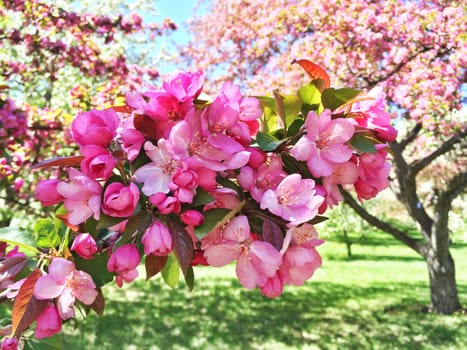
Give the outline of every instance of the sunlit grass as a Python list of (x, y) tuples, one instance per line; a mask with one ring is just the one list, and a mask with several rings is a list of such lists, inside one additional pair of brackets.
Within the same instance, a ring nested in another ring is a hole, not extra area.
[[(348, 260), (345, 256), (345, 246), (329, 241), (320, 249), (324, 257), (323, 266), (304, 287), (287, 287), (282, 297), (271, 300), (260, 295), (258, 291), (247, 291), (239, 285), (232, 266), (223, 269), (199, 268), (195, 272), (197, 278), (194, 291), (190, 292), (181, 284), (175, 290), (165, 286), (158, 276), (148, 283), (141, 279), (121, 289), (106, 285), (104, 292), (107, 297), (105, 316), (101, 318), (93, 314), (76, 330), (66, 326), (66, 349), (304, 349), (467, 349), (467, 319), (466, 315), (442, 316), (426, 313), (429, 297), (425, 262), (407, 248), (385, 238), (381, 242), (368, 246), (354, 246), (354, 259)], [(463, 305), (467, 304), (467, 246), (452, 248), (457, 265), (459, 292)]]

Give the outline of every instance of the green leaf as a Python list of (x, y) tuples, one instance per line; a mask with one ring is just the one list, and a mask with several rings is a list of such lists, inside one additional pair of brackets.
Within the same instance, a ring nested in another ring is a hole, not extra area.
[(223, 177), (221, 176), (217, 176), (216, 179), (217, 183), (218, 183), (224, 187), (229, 188), (237, 192), (237, 194), (240, 194), (241, 190), (237, 184), (231, 180)]
[(171, 253), (168, 257), (167, 263), (161, 273), (163, 278), (167, 285), (171, 286), (169, 287), (175, 288), (178, 284), (180, 273), (180, 271), (178, 263), (176, 258), (175, 257), (174, 253)]
[(190, 292), (191, 291), (192, 291), (194, 287), (194, 280), (195, 280), (193, 268), (194, 267), (190, 266), (187, 272), (184, 276), (185, 280), (185, 282)]
[(303, 103), (310, 105), (320, 105), (321, 103), (321, 93), (317, 86), (313, 83), (309, 83), (299, 88), (298, 93), (298, 95), (301, 99)]
[(376, 153), (377, 151), (373, 141), (369, 138), (367, 136), (361, 135), (356, 135), (351, 139), (350, 143), (354, 148), (364, 153)]
[(105, 252), (101, 254), (96, 254), (93, 259), (82, 259), (81, 257), (75, 256), (75, 265), (78, 270), (82, 270), (90, 274), (97, 287), (100, 287), (112, 281), (113, 279), (113, 274), (107, 270), (107, 264), (109, 257)]
[(263, 151), (267, 152), (271, 152), (277, 149), (278, 146), (285, 142), (285, 140), (278, 140), (272, 136), (262, 132), (258, 132), (256, 136), (256, 141), (258, 145)]
[(35, 337), (26, 338), (25, 343), (24, 350), (63, 350), (63, 334), (59, 333), (51, 337), (41, 339), (33, 338)]
[(199, 187), (198, 188), (196, 194), (196, 195), (193, 199), (193, 201), (191, 205), (192, 206), (194, 207), (204, 205), (213, 201), (213, 197), (205, 190)]
[(34, 232), (36, 237), (36, 241), (37, 247), (47, 248), (56, 247), (60, 244), (61, 240), (59, 235), (56, 231), (55, 224), (52, 219), (47, 218), (45, 219), (40, 219), (35, 223), (34, 228)]
[(264, 133), (268, 133), (271, 134), (279, 129), (283, 128), (283, 124), (280, 120), (277, 114), (274, 110), (264, 106), (263, 111), (263, 115), (262, 130)]
[(287, 136), (292, 137), (298, 134), (298, 133), (300, 129), (304, 124), (304, 120), (302, 119), (296, 119), (289, 127), (287, 131)]
[(226, 215), (228, 215), (231, 211), (230, 209), (222, 208), (215, 208), (210, 210), (203, 213), (204, 217), (204, 221), (202, 225), (195, 227), (195, 233), (198, 239), (202, 238), (214, 228), (217, 224), (223, 220)]
[(324, 90), (321, 97), (324, 107), (329, 109), (334, 110), (357, 96), (362, 91), (347, 88), (343, 88), (339, 89), (330, 88), (325, 90)]
[(114, 217), (106, 215), (101, 212), (99, 218), (99, 220), (97, 224), (96, 229), (99, 230), (103, 228), (107, 228), (115, 225), (127, 219), (127, 217)]
[(5, 242), (14, 246), (17, 245), (20, 249), (29, 251), (35, 254), (40, 253), (36, 247), (36, 243), (32, 233), (29, 231), (24, 229), (11, 227), (2, 227), (0, 230), (0, 241)]
[(275, 89), (274, 94), (276, 105), (276, 109), (277, 113), (282, 121), (286, 130), (289, 125), (291, 125), (298, 116), (301, 110), (302, 100), (298, 96), (294, 95), (283, 95), (278, 92), (279, 91)]

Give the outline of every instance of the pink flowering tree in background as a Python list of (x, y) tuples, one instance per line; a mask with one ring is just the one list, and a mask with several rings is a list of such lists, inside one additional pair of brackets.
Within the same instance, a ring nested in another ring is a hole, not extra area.
[[(176, 287), (181, 275), (190, 290), (194, 287), (194, 267), (202, 264), (220, 268), (233, 262), (239, 283), (246, 289), (256, 289), (269, 298), (279, 297), (287, 286), (302, 286), (323, 263), (317, 247), (324, 243), (318, 236), (318, 224), (326, 219), (326, 211), (344, 200), (338, 189), (343, 186), (365, 199), (372, 198), (388, 186), (389, 160), (388, 145), (397, 135), (380, 101), (371, 97), (370, 92), (347, 88), (331, 89), (329, 76), (323, 69), (307, 60), (299, 60), (293, 69), (304, 69), (309, 76), (296, 95), (282, 94), (276, 89), (272, 96), (244, 97), (239, 86), (226, 81), (217, 94), (210, 96), (203, 92), (205, 76), (202, 71), (176, 73), (168, 77), (160, 87), (150, 86), (127, 93), (125, 104), (103, 109), (77, 113), (71, 124), (71, 138), (79, 148), (78, 154), (45, 160), (35, 164), (34, 169), (61, 168), (67, 171), (62, 177), (45, 179), (38, 184), (35, 195), (43, 206), (54, 207), (54, 217), (37, 219), (31, 232), (12, 227), (0, 229), (0, 300), (12, 303), (11, 325), (1, 329), (3, 348), (15, 349), (22, 343), (30, 346), (39, 339), (48, 338), (60, 333), (63, 324), (92, 310), (102, 316), (105, 304), (102, 287), (114, 281), (119, 287), (133, 282), (140, 274), (139, 264), (144, 263), (146, 281), (160, 273), (167, 286)], [(372, 113), (386, 116), (373, 121)]]
[[(307, 57), (330, 70), (332, 81), (367, 89), (374, 88), (372, 96), (380, 102), (385, 94), (392, 113), (399, 116), (398, 126), (405, 131), (390, 144), (395, 166), (391, 178), (391, 189), (419, 230), (420, 237), (412, 237), (389, 222), (368, 212), (361, 204), (346, 192), (341, 193), (324, 180), (323, 185), (337, 197), (343, 195), (347, 204), (371, 224), (390, 234), (414, 250), (426, 260), (429, 274), (432, 307), (435, 312), (450, 314), (460, 308), (455, 279), (454, 261), (449, 251), (450, 239), (448, 220), (453, 200), (465, 191), (467, 177), (464, 148), (466, 135), (465, 110), (457, 112), (465, 106), (466, 32), (464, 1), (404, 1), (400, 0), (360, 1), (349, 0), (311, 1), (233, 1), (203, 1), (198, 15), (190, 23), (193, 40), (188, 47), (181, 48), (178, 54), (195, 67), (207, 67), (217, 82), (228, 80), (238, 81), (249, 92), (269, 91), (273, 87), (283, 87), (292, 92), (299, 87), (302, 73), (288, 68), (293, 58)], [(360, 178), (356, 184), (359, 200), (370, 197), (375, 190), (385, 185), (382, 174), (389, 174), (389, 169), (382, 164), (387, 150), (380, 150), (375, 154), (363, 157), (358, 172)], [(297, 159), (323, 164), (332, 159), (314, 149), (320, 141), (318, 134), (301, 141), (310, 147), (303, 152), (295, 151)], [(380, 133), (387, 133), (388, 115), (377, 112), (369, 119), (356, 119), (363, 128), (377, 122)], [(360, 107), (368, 108), (366, 100), (352, 106), (352, 113), (360, 113)], [(333, 183), (344, 184), (345, 179)]]
[(89, 14), (83, 4), (76, 10), (73, 2), (53, 3), (34, 0), (2, 0), (0, 4), (0, 159), (0, 196), (7, 209), (3, 214), (2, 226), (8, 225), (16, 208), (32, 214), (31, 200), (37, 176), (26, 170), (32, 164), (42, 159), (69, 154), (74, 149), (70, 144), (69, 125), (73, 115), (80, 110), (88, 110), (94, 107), (123, 101), (125, 92), (141, 86), (142, 82), (157, 78), (156, 61), (142, 51), (134, 49), (134, 42), (142, 43), (148, 51), (161, 35), (165, 35), (177, 27), (169, 20), (159, 20), (160, 24), (143, 22), (142, 17), (134, 12), (126, 11), (126, 15), (118, 14), (122, 7), (106, 7), (106, 15)]

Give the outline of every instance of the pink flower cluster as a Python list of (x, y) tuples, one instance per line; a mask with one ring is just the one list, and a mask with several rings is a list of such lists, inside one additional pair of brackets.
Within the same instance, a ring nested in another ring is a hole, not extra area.
[[(273, 149), (262, 141), (262, 106), (258, 99), (242, 97), (238, 86), (228, 83), (224, 84), (219, 94), (212, 98), (202, 95), (205, 75), (201, 72), (176, 73), (159, 88), (150, 86), (146, 91), (128, 94), (126, 106), (79, 113), (71, 124), (72, 140), (79, 145), (81, 156), (55, 161), (60, 165), (68, 165), (68, 180), (50, 179), (39, 182), (35, 196), (45, 206), (62, 204), (59, 216), (73, 231), (68, 247), (71, 255), (51, 258), (47, 270), (35, 284), (34, 293), (37, 300), (48, 300), (48, 305), (37, 318), (36, 337), (47, 337), (60, 331), (62, 322), (73, 317), (75, 300), (92, 307), (99, 294), (98, 287), (92, 278), (94, 264), (105, 264), (106, 273), (114, 277), (118, 286), (134, 281), (139, 276), (138, 267), (143, 259), (148, 277), (164, 269), (168, 261), (175, 259), (185, 275), (195, 265), (219, 267), (235, 262), (237, 276), (241, 285), (248, 289), (258, 288), (262, 294), (272, 298), (281, 295), (285, 285), (301, 285), (312, 276), (322, 261), (316, 247), (322, 244), (313, 225), (326, 210), (341, 201), (340, 186), (353, 186), (360, 200), (371, 198), (388, 185), (389, 164), (384, 142), (392, 140), (395, 134), (379, 100), (356, 99), (365, 103), (350, 102), (345, 109), (314, 111), (296, 116), (303, 125), (294, 137), (285, 139)], [(366, 153), (352, 143), (361, 134), (371, 134), (378, 143)]]

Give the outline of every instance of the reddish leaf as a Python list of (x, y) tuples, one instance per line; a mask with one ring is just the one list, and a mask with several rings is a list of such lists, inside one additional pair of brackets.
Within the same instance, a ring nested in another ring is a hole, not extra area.
[(179, 221), (175, 219), (171, 219), (168, 223), (168, 227), (172, 235), (173, 241), (174, 252), (183, 273), (186, 276), (194, 257), (194, 251), (193, 242), (190, 236), (186, 231), (183, 225)]
[(271, 220), (266, 218), (263, 222), (262, 231), (262, 236), (264, 241), (271, 243), (279, 252), (282, 248), (283, 240), (283, 234), (281, 228), (276, 223)]
[(126, 105), (122, 105), (124, 106), (113, 106), (105, 110), (113, 109), (115, 112), (124, 113), (130, 113), (134, 110), (132, 108)]
[(41, 276), (42, 274), (40, 270), (36, 269), (29, 275), (20, 288), (14, 303), (12, 313), (12, 337), (19, 337), (23, 331), (29, 327), (46, 307), (49, 301), (47, 300), (39, 300), (35, 298), (33, 294), (35, 285), (37, 281)]
[(309, 223), (313, 225), (315, 225), (321, 222), (328, 220), (330, 218), (323, 216), (318, 215), (313, 218), (313, 219), (308, 222)]
[(154, 139), (154, 140), (158, 139), (156, 132), (157, 128), (157, 121), (146, 115), (140, 115), (138, 114), (134, 116), (134, 127), (142, 133), (145, 138), (150, 139)]
[(168, 256), (160, 256), (148, 255), (145, 260), (146, 276), (146, 280), (150, 280), (149, 279), (157, 274), (161, 271), (162, 271), (166, 264), (168, 259)]
[(308, 60), (304, 59), (296, 60), (295, 58), (292, 62), (292, 64), (296, 63), (300, 65), (305, 71), (312, 80), (318, 79), (322, 79), (325, 83), (325, 89), (329, 88), (330, 86), (330, 80), (329, 76), (324, 69)]
[(0, 90), (5, 90), (9, 88), (9, 86), (5, 85), (0, 85)]
[(9, 278), (13, 277), (17, 274), (27, 265), (27, 261), (25, 257), (12, 257), (8, 258), (0, 258), (0, 284)]
[(11, 325), (7, 325), (5, 326), (0, 328), (0, 337), (3, 337), (11, 334), (12, 325), (11, 327)]
[(96, 288), (96, 289), (98, 293), (95, 300), (94, 301), (90, 306), (90, 308), (94, 310), (99, 316), (102, 316), (104, 312), (105, 305), (105, 301), (101, 288)]
[(64, 213), (66, 214), (55, 214), (55, 217), (59, 219), (69, 228), (74, 232), (78, 232), (79, 230), (79, 226), (75, 225), (72, 224), (68, 222), (68, 219), (69, 213)]
[(45, 160), (39, 163), (33, 165), (31, 168), (34, 169), (49, 167), (54, 166), (79, 166), (81, 162), (84, 158), (84, 156), (67, 156), (65, 157), (57, 157)]

